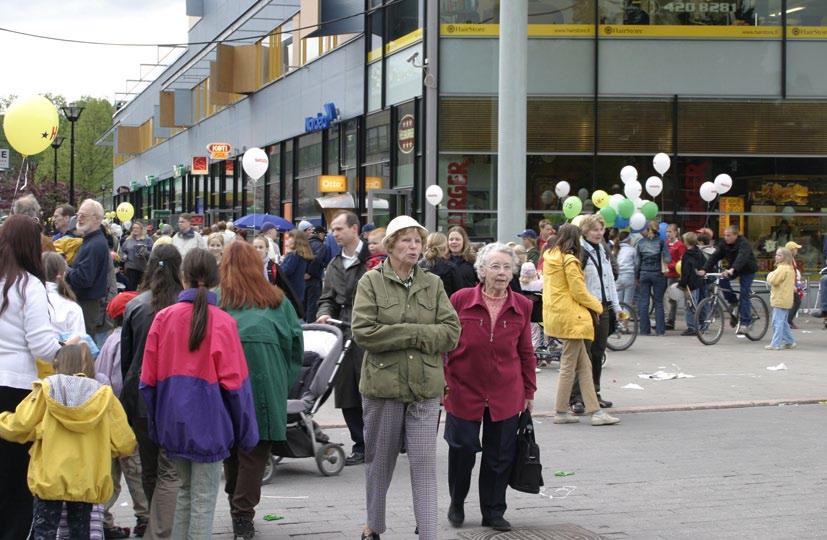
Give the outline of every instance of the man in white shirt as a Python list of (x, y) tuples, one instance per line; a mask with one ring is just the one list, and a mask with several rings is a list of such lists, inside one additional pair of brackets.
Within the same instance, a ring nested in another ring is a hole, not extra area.
[(277, 263), (280, 263), (281, 255), (278, 240), (279, 232), (276, 226), (272, 223), (265, 223), (261, 228), (261, 234), (268, 238), (270, 248), (268, 254), (271, 260)]
[(172, 243), (179, 251), (183, 260), (189, 251), (195, 248), (207, 249), (207, 244), (203, 236), (198, 233), (191, 225), (192, 218), (191, 214), (183, 213), (178, 217), (178, 231), (172, 239)]

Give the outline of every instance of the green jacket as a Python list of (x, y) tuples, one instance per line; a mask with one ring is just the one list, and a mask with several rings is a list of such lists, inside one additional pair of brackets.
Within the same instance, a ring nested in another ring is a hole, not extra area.
[(365, 397), (395, 399), (406, 403), (435, 398), (443, 395), (444, 379), (442, 354), (454, 349), (459, 341), (460, 329), (458, 317), (446, 294), (440, 278), (415, 266), (413, 270), (413, 282), (409, 290), (401, 283), (390, 266), (389, 260), (385, 260), (381, 265), (365, 274), (359, 281), (353, 306), (352, 331), (355, 342), (365, 350), (359, 390)]
[(253, 394), (260, 440), (265, 441), (283, 441), (286, 437), (285, 430), (287, 414), (286, 409), (288, 391), (297, 379), (302, 365), (304, 348), (302, 330), (293, 306), (285, 299), (277, 309), (265, 308), (228, 309), (227, 312), (236, 320), (240, 337), (246, 357)]

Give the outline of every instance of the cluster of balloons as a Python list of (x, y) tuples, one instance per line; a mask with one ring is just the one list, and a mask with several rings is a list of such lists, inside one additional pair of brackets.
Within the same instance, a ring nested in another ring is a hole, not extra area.
[(699, 194), (702, 199), (707, 202), (712, 202), (718, 195), (722, 195), (728, 192), (731, 188), (733, 184), (732, 178), (727, 174), (718, 174), (713, 182), (706, 181), (699, 187)]
[(36, 95), (18, 99), (6, 110), (3, 122), (4, 133), (10, 145), (23, 156), (31, 156), (39, 153), (49, 147), (58, 133), (59, 119), (57, 110), (53, 103), (43, 96)]

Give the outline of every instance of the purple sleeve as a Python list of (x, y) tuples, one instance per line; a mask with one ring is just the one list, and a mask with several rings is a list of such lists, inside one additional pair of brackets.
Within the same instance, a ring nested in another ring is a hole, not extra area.
[(231, 417), (233, 426), (235, 441), (245, 452), (249, 452), (259, 443), (259, 434), (250, 381), (248, 377), (242, 383), (241, 387), (236, 390), (229, 390), (222, 386), (220, 387), (225, 406)]

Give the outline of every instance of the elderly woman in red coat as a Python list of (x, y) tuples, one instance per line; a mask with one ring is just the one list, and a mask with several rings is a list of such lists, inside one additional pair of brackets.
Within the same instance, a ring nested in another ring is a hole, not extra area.
[[(451, 497), (448, 518), (453, 527), (460, 527), (464, 520), (464, 501), (469, 490), (476, 453), (482, 451), (479, 487), (482, 525), (500, 531), (508, 531), (512, 527), (504, 517), (506, 506), (505, 493), (514, 456), (518, 415), (525, 409), (532, 410), (536, 381), (536, 360), (531, 340), (531, 323), (532, 301), (508, 288), (515, 272), (520, 267), (514, 250), (504, 244), (493, 243), (485, 246), (478, 254), (475, 266), (480, 282), (476, 287), (463, 289), (452, 295), (451, 301), (460, 319), (462, 331), (458, 347), (448, 355), (445, 371), (447, 385), (445, 403), (447, 414), (445, 438), (449, 446), (449, 489)], [(482, 426), (482, 445), (478, 435)]]

